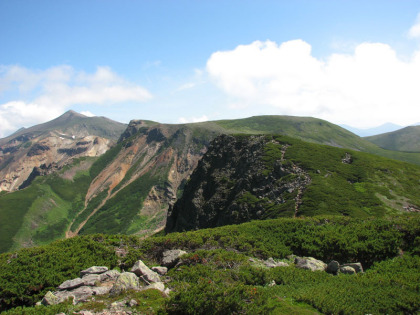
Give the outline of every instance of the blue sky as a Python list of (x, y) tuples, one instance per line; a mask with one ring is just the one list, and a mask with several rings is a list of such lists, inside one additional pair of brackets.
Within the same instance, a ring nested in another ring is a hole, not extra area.
[(132, 119), (148, 119), (168, 123), (237, 118), (266, 114), (311, 116), (362, 128), (372, 127), (387, 122), (405, 125), (420, 122), (420, 1), (409, 0), (401, 1), (298, 1), (133, 1), (86, 0), (39, 1), (0, 0), (0, 138), (22, 127), (26, 127), (52, 119), (70, 109), (126, 122)]

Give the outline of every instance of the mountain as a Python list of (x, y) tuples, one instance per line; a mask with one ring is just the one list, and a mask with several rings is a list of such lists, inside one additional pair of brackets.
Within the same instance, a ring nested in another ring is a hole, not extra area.
[(165, 231), (172, 232), (208, 228), (270, 218), (311, 216), (318, 215), (341, 215), (362, 218), (373, 216), (380, 217), (390, 213), (403, 212), (420, 212), (420, 198), (418, 194), (418, 180), (420, 176), (420, 167), (351, 150), (304, 142), (294, 138), (273, 135), (259, 136), (223, 136), (218, 137), (213, 141), (185, 186), (183, 195), (169, 210)]
[(384, 149), (397, 151), (414, 152), (420, 152), (420, 126), (411, 126), (392, 132), (381, 134), (374, 136), (364, 138), (371, 142)]
[(356, 128), (351, 126), (345, 125), (339, 125), (342, 127), (361, 137), (364, 137), (376, 135), (389, 132), (395, 131), (402, 128), (402, 126), (391, 123), (386, 123), (384, 124), (376, 127), (364, 129)]
[(121, 134), (125, 129), (127, 125), (101, 117), (87, 117), (73, 111), (68, 111), (61, 116), (49, 122), (31, 127), (21, 129), (10, 136), (0, 140), (0, 191), (14, 191), (28, 186), (35, 177), (53, 172), (67, 164), (73, 159), (83, 156), (97, 156), (102, 154), (115, 144)]
[(173, 125), (141, 120), (133, 120), (119, 138), (118, 143), (99, 157), (87, 157), (81, 156), (73, 159), (63, 167), (53, 168), (54, 164), (35, 171), (46, 176), (33, 176), (32, 181), (26, 188), (12, 193), (0, 193), (0, 252), (25, 247), (48, 243), (56, 239), (100, 232), (149, 235), (165, 226), (168, 207), (173, 204), (182, 194), (185, 185), (213, 139), (222, 134), (269, 134), (274, 133), (292, 136), (308, 142), (374, 153), (420, 163), (420, 154), (391, 151), (382, 149), (342, 128), (323, 120), (304, 117), (276, 116), (259, 116), (244, 119)]

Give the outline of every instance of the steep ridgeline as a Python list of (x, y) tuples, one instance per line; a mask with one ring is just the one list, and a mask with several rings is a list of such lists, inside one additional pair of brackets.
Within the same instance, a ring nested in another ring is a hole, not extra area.
[(407, 163), (390, 160), (366, 153), (309, 143), (283, 136), (245, 136), (241, 135), (233, 136), (222, 135), (215, 139), (185, 186), (183, 196), (169, 209), (166, 227), (167, 232), (199, 229), (240, 223), (256, 219), (283, 217), (310, 216), (324, 214), (338, 214), (356, 217), (382, 216), (392, 212), (420, 212), (420, 198), (418, 194), (418, 185), (420, 178), (420, 167)]
[[(165, 226), (167, 209), (181, 195), (185, 184), (212, 140), (220, 134), (265, 134), (276, 133), (297, 137), (306, 141), (362, 151), (395, 152), (385, 150), (331, 123), (313, 118), (281, 116), (265, 116), (190, 124), (170, 125), (149, 121), (133, 120), (122, 134), (116, 135), (116, 128), (113, 139), (119, 139), (117, 144), (100, 156), (88, 157), (82, 155), (87, 152), (72, 156), (68, 154), (96, 143), (77, 138), (87, 136), (76, 132), (82, 132), (85, 125), (90, 130), (102, 130), (98, 138), (105, 135), (104, 129), (110, 121), (99, 117), (89, 118), (70, 112), (47, 124), (25, 129), (38, 134), (44, 128), (51, 132), (61, 125), (63, 129), (59, 132), (68, 136), (52, 134), (56, 141), (71, 141), (75, 146), (60, 147), (63, 153), (54, 157), (71, 157), (64, 166), (55, 160), (56, 164), (45, 161), (30, 167), (25, 181), (32, 172), (32, 177), (26, 182), (27, 188), (9, 193), (0, 192), (0, 252), (47, 243), (55, 239), (98, 232), (136, 234), (142, 235), (149, 234)], [(320, 177), (318, 173), (313, 174), (293, 160), (293, 164), (281, 166), (289, 176), (282, 185), (276, 186), (276, 192), (283, 193), (271, 211), (276, 214), (277, 208), (288, 209), (283, 215), (300, 215), (305, 208), (305, 197), (319, 177), (323, 179), (326, 171)], [(321, 210), (332, 204), (328, 194), (336, 184), (331, 176), (325, 191), (327, 201), (319, 206)], [(286, 162), (294, 147), (280, 145), (278, 154), (284, 154)], [(18, 148), (36, 151), (33, 141), (28, 139), (21, 143)], [(402, 207), (414, 204), (409, 198), (390, 202)], [(333, 165), (343, 157), (346, 152), (330, 148), (338, 156), (329, 162)], [(243, 197), (243, 204), (254, 203), (256, 208), (261, 208), (249, 194)], [(420, 153), (396, 152), (403, 157), (419, 158)], [(350, 197), (345, 194), (333, 193), (337, 196), (336, 205)], [(255, 198), (262, 197), (264, 201), (274, 197), (260, 190)], [(14, 137), (23, 135), (21, 131), (13, 136), (0, 140), (2, 146)], [(51, 153), (54, 149), (46, 149), (41, 142), (38, 151)], [(269, 217), (275, 216), (263, 211), (259, 215)], [(271, 190), (272, 184), (268, 183), (264, 189)], [(356, 186), (358, 190), (367, 189), (362, 185)], [(95, 129), (87, 122), (96, 122)], [(12, 154), (3, 152), (3, 159)], [(394, 194), (400, 188), (392, 188)], [(404, 173), (407, 178), (411, 170)], [(419, 183), (413, 182), (412, 189)]]
[(261, 116), (235, 120), (228, 120), (180, 125), (159, 124), (151, 121), (133, 120), (121, 137), (118, 145), (107, 153), (99, 174), (92, 182), (85, 198), (85, 209), (80, 212), (72, 224), (67, 234), (69, 236), (107, 231), (114, 233), (150, 233), (164, 226), (168, 207), (182, 192), (183, 185), (194, 169), (212, 139), (221, 134), (244, 133), (254, 134), (276, 132), (296, 136), (309, 141), (361, 150), (374, 146), (370, 143), (337, 126), (322, 120), (304, 117), (274, 116)]
[(49, 122), (26, 129), (22, 129), (10, 136), (0, 140), (0, 191), (14, 191), (27, 187), (35, 177), (52, 173), (69, 163), (75, 158), (86, 156), (92, 157), (101, 155), (112, 146), (126, 127), (126, 125), (101, 117), (88, 117), (69, 110), (61, 116)]
[(152, 122), (133, 120), (121, 137), (119, 144), (105, 155), (106, 160), (99, 173), (91, 183), (86, 195), (85, 208), (77, 215), (66, 236), (72, 236), (79, 233), (86, 234), (104, 231), (111, 233), (139, 234), (150, 233), (164, 226), (168, 205), (176, 200), (178, 191), (182, 188), (185, 182), (206, 150), (209, 143), (216, 135), (213, 131), (195, 126), (179, 125), (163, 125)]

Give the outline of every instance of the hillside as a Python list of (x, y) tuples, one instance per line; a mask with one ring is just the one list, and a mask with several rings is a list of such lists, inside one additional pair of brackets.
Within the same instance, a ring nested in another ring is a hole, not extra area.
[(27, 187), (36, 176), (52, 173), (69, 163), (74, 158), (85, 156), (98, 156), (102, 154), (115, 144), (126, 125), (101, 117), (86, 117), (71, 110), (61, 116), (49, 122), (26, 129), (21, 129), (7, 138), (0, 139), (0, 191), (13, 191)]
[[(375, 314), (418, 313), (420, 306), (418, 298), (418, 284), (420, 280), (418, 232), (420, 227), (418, 214), (412, 214), (381, 219), (356, 219), (332, 216), (300, 219), (286, 218), (260, 221), (183, 233), (173, 233), (166, 236), (157, 236), (142, 240), (133, 236), (95, 234), (56, 242), (46, 246), (0, 254), (0, 311), (10, 310), (4, 314), (56, 314), (60, 313), (125, 314), (135, 313), (160, 314)], [(110, 274), (118, 275), (124, 269), (129, 271), (135, 262), (140, 259), (148, 266), (161, 266), (169, 249), (182, 255), (167, 267), (167, 273), (160, 276), (169, 292), (162, 289), (148, 289), (148, 283), (140, 279), (141, 283), (116, 293), (102, 294), (83, 298), (82, 292), (88, 292), (93, 284), (80, 287), (76, 306), (71, 301), (49, 306), (35, 306), (49, 291), (54, 292), (63, 281), (79, 277), (80, 271), (95, 265), (113, 269)], [(298, 263), (306, 259), (300, 257), (313, 257), (331, 265), (351, 262), (363, 269), (356, 274), (345, 274), (344, 270), (335, 275), (324, 269), (314, 271)]]
[(198, 165), (184, 189), (184, 195), (169, 209), (166, 232), (192, 230), (278, 217), (292, 217), (322, 215), (342, 215), (361, 218), (372, 216), (380, 217), (390, 213), (413, 212), (420, 212), (420, 199), (418, 193), (418, 181), (420, 177), (420, 167), (406, 163), (395, 161), (356, 151), (309, 143), (285, 136), (246, 136), (242, 135), (232, 136), (224, 135), (215, 139)]
[[(45, 176), (34, 176), (31, 185), (20, 191), (0, 195), (0, 251), (49, 243), (53, 240), (83, 234), (102, 232), (148, 235), (165, 227), (167, 210), (181, 195), (185, 184), (213, 139), (220, 134), (246, 133), (251, 134), (271, 133), (275, 132), (293, 136), (311, 142), (351, 148), (358, 150), (385, 152), (392, 154), (399, 154), (403, 157), (419, 157), (420, 153), (406, 153), (383, 150), (371, 143), (337, 126), (322, 120), (311, 118), (280, 116), (261, 116), (237, 120), (216, 121), (192, 124), (170, 125), (149, 121), (133, 120), (121, 135), (117, 144), (100, 157), (80, 157), (74, 156), (64, 168), (47, 168), (38, 171)], [(406, 206), (409, 200), (404, 199), (389, 202), (391, 208)], [(398, 191), (396, 199), (401, 197)], [(380, 196), (388, 196), (384, 192)], [(76, 114), (77, 120), (82, 119)]]
[(409, 127), (403, 128), (393, 132), (390, 132), (373, 136), (367, 137), (365, 139), (371, 142), (384, 149), (397, 151), (412, 152), (420, 152), (420, 126), (411, 126)]

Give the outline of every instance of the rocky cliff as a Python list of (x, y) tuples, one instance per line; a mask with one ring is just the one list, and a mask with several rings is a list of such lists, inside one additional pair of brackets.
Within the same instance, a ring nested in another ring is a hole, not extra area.
[(20, 130), (11, 136), (0, 140), (0, 191), (13, 191), (27, 187), (36, 176), (48, 174), (57, 170), (71, 162), (73, 158), (85, 156), (95, 157), (101, 155), (114, 145), (119, 136), (125, 128), (125, 125), (102, 117), (87, 117), (72, 111), (70, 111), (47, 123)]
[(420, 201), (416, 184), (420, 175), (420, 167), (394, 161), (355, 151), (305, 142), (285, 136), (271, 135), (248, 136), (244, 135), (221, 135), (213, 141), (185, 186), (182, 197), (169, 209), (165, 232), (171, 232), (207, 228), (277, 217), (293, 217), (323, 215), (339, 215), (363, 218), (373, 216), (382, 216), (389, 213), (420, 211)]
[[(245, 222), (256, 219), (262, 219), (284, 215), (288, 216), (297, 214), (303, 191), (311, 181), (310, 176), (302, 169), (293, 163), (284, 159), (284, 154), (288, 148), (288, 144), (281, 144), (271, 136), (233, 136), (221, 135), (213, 141), (207, 153), (199, 163), (185, 188), (183, 197), (169, 210), (166, 228), (166, 232), (198, 229)], [(280, 146), (282, 151), (282, 156), (272, 167), (268, 167), (265, 158), (265, 152), (268, 144)]]

